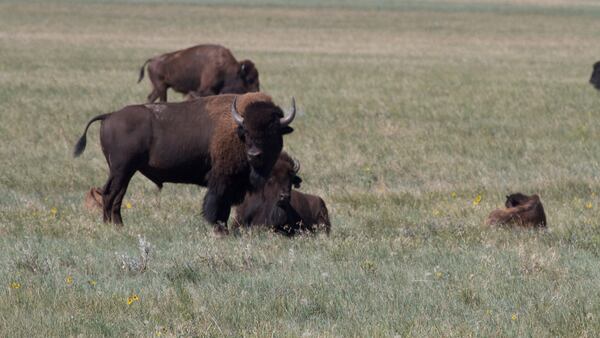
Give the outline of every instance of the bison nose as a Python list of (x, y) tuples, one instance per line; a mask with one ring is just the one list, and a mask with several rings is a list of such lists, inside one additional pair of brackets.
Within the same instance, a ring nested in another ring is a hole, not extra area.
[(279, 200), (283, 202), (287, 202), (290, 198), (290, 194), (288, 193), (280, 193)]
[(251, 149), (253, 150), (249, 150), (247, 153), (248, 156), (251, 160), (260, 159), (262, 152), (259, 150)]

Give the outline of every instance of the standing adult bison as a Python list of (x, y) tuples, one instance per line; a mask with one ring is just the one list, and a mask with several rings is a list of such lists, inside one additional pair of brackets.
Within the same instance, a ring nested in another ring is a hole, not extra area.
[(260, 189), (268, 177), (283, 147), (283, 135), (294, 131), (289, 125), (295, 117), (295, 103), (292, 98), (292, 112), (286, 117), (280, 108), (274, 104), (269, 96), (261, 93), (253, 93), (240, 96), (230, 95), (214, 96), (178, 103), (149, 104), (128, 106), (116, 112), (96, 116), (89, 121), (84, 132), (75, 147), (74, 156), (78, 156), (85, 150), (87, 129), (95, 121), (102, 121), (100, 132), (101, 147), (109, 167), (109, 177), (102, 189), (103, 221), (122, 224), (120, 209), (122, 201), (131, 178), (138, 171), (160, 187), (166, 182), (195, 184), (208, 187), (203, 204), (203, 214), (206, 220), (213, 224), (217, 233), (227, 233), (227, 221), (232, 205), (240, 203), (247, 192)]
[(259, 91), (259, 77), (258, 72), (253, 62), (249, 60), (237, 61), (228, 48), (218, 45), (206, 45), (194, 46), (186, 49), (160, 55), (146, 60), (140, 70), (139, 82), (144, 78), (144, 70), (147, 64), (148, 74), (154, 90), (147, 97), (148, 102), (154, 102), (158, 98), (162, 102), (167, 102), (167, 89), (171, 88), (176, 91), (185, 94), (189, 97), (198, 97), (229, 93), (240, 94)]
[(303, 193), (292, 189), (292, 185), (298, 189), (302, 180), (297, 174), (300, 166), (298, 162), (294, 160), (286, 153), (282, 152), (274, 167), (268, 180), (262, 189), (248, 192), (242, 204), (236, 207), (236, 214), (234, 224), (246, 226), (261, 225), (271, 226), (277, 231), (290, 236), (303, 231), (313, 231), (322, 226), (328, 235), (331, 227), (325, 202), (318, 196)]

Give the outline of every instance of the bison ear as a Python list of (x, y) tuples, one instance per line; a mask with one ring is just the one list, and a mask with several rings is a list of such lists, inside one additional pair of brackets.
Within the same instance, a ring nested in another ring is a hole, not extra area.
[(298, 176), (294, 176), (292, 180), (293, 186), (296, 188), (300, 188), (301, 182), (302, 184), (302, 179)]
[(288, 126), (285, 126), (281, 128), (281, 134), (283, 135), (292, 133), (294, 130), (293, 128)]

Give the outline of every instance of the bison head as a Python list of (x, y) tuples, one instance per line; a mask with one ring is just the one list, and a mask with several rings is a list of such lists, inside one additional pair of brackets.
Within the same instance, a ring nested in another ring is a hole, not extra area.
[(516, 194), (507, 195), (505, 204), (506, 208), (511, 208), (516, 207), (520, 205), (522, 205), (528, 202), (528, 201), (532, 198), (528, 196), (521, 193), (514, 193)]
[(260, 90), (259, 79), (259, 75), (257, 70), (253, 62), (249, 60), (243, 60), (240, 64), (240, 78), (242, 79), (245, 92), (257, 92)]
[(292, 105), (291, 112), (288, 116), (284, 116), (282, 110), (271, 102), (260, 101), (254, 102), (246, 106), (243, 118), (236, 109), (237, 95), (232, 102), (231, 111), (232, 116), (238, 126), (237, 130), (238, 136), (245, 145), (245, 149), (246, 157), (251, 169), (250, 178), (251, 184), (257, 188), (263, 186), (280, 154), (283, 144), (283, 135), (291, 133), (294, 130), (288, 125), (293, 121), (296, 111), (294, 98), (292, 98)]
[(600, 90), (600, 61), (599, 61), (595, 63), (593, 67), (593, 71), (589, 81), (597, 90)]
[(264, 194), (267, 199), (275, 200), (277, 205), (282, 206), (289, 204), (290, 201), (292, 186), (299, 189), (302, 179), (297, 175), (300, 168), (299, 162), (291, 158), (287, 153), (283, 152), (278, 159), (264, 188)]
[(269, 205), (271, 208), (269, 215), (269, 223), (276, 227), (280, 227), (285, 226), (288, 222), (288, 211), (290, 207), (290, 202), (292, 187), (299, 188), (302, 180), (297, 174), (300, 168), (298, 161), (294, 160), (287, 153), (282, 152), (277, 161), (262, 191), (263, 197), (266, 201), (270, 201)]

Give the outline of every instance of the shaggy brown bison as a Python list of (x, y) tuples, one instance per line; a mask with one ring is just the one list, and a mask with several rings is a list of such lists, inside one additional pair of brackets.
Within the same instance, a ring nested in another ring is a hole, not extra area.
[(236, 214), (234, 224), (243, 226), (264, 225), (271, 226), (277, 231), (290, 236), (306, 230), (313, 232), (319, 227), (323, 227), (328, 235), (331, 227), (326, 205), (320, 197), (302, 193), (291, 188), (299, 188), (302, 181), (298, 175), (299, 163), (291, 158), (287, 153), (282, 152), (272, 171), (271, 175), (262, 189), (248, 192), (242, 204), (236, 207)]
[(593, 65), (593, 71), (589, 81), (597, 90), (600, 90), (600, 60)]
[(546, 218), (543, 206), (538, 195), (534, 195), (528, 196), (521, 193), (517, 193), (506, 196), (507, 199), (505, 203), (506, 208), (501, 209), (497, 209), (491, 212), (486, 220), (486, 224), (491, 225), (507, 224), (524, 226), (529, 227), (545, 227), (547, 224)]
[(295, 117), (295, 104), (292, 98), (292, 112), (286, 117), (280, 108), (274, 104), (269, 96), (261, 93), (253, 93), (240, 96), (231, 95), (213, 96), (186, 102), (137, 105), (128, 106), (116, 112), (96, 116), (89, 121), (74, 150), (74, 156), (78, 156), (85, 150), (87, 129), (95, 121), (101, 121), (100, 136), (102, 150), (109, 166), (109, 177), (102, 189), (104, 221), (122, 224), (120, 208), (130, 180), (137, 170), (161, 188), (164, 182), (194, 184), (208, 187), (203, 204), (203, 214), (206, 220), (213, 224), (217, 233), (227, 233), (227, 222), (231, 206), (242, 202), (246, 192), (260, 189), (268, 177), (283, 147), (283, 135), (294, 131), (289, 125)]
[(249, 60), (237, 61), (228, 48), (218, 45), (198, 45), (186, 49), (160, 55), (146, 60), (140, 70), (139, 82), (144, 78), (144, 70), (147, 64), (148, 74), (154, 90), (147, 97), (148, 102), (153, 102), (159, 98), (161, 102), (167, 102), (167, 89), (171, 88), (176, 91), (185, 94), (189, 97), (198, 97), (229, 93), (240, 94), (259, 91), (259, 77), (258, 72), (253, 62)]

